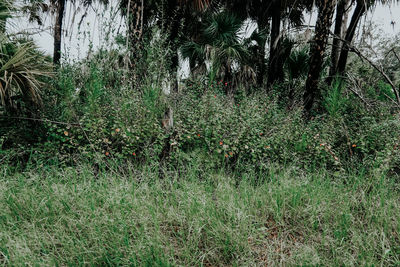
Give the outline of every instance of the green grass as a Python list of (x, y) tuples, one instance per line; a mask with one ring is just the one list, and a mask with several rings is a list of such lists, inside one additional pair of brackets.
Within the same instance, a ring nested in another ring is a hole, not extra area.
[(372, 265), (381, 266), (400, 265), (400, 190), (396, 181), (379, 174), (369, 177), (358, 174), (350, 174), (334, 178), (324, 172), (309, 174), (290, 168), (280, 171), (273, 169), (265, 176), (265, 181), (257, 182), (251, 173), (238, 178), (228, 174), (215, 174), (194, 170), (167, 173), (160, 179), (158, 170), (150, 168), (135, 169), (128, 166), (121, 170), (108, 170), (95, 177), (91, 167), (81, 166), (77, 168), (42, 168), (12, 175), (5, 166), (1, 168), (0, 191), (0, 263), (4, 265), (122, 265), (145, 266), (200, 266), (315, 265)]

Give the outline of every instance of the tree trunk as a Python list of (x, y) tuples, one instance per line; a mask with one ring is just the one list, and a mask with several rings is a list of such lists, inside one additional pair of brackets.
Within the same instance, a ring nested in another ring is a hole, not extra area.
[(332, 18), (335, 10), (336, 0), (324, 0), (320, 1), (319, 10), (318, 16), (316, 24), (315, 34), (312, 46), (310, 52), (310, 67), (308, 77), (306, 83), (305, 93), (303, 97), (305, 110), (308, 116), (309, 115), (314, 103), (316, 97), (319, 93), (319, 84), (320, 74), (322, 69), (325, 52), (332, 23)]
[[(264, 77), (266, 73), (266, 66), (265, 62), (266, 50), (266, 43), (264, 40), (260, 40), (259, 47), (259, 49), (257, 57), (257, 64), (256, 68), (257, 70), (257, 85), (261, 88), (263, 87), (264, 83)], [(263, 18), (263, 21), (259, 21), (257, 22), (258, 26), (258, 31), (260, 32), (262, 31), (266, 31), (268, 25), (264, 25), (267, 23), (264, 23), (265, 18)]]
[(140, 77), (138, 74), (140, 72), (139, 68), (141, 64), (138, 64), (140, 57), (139, 53), (141, 52), (142, 48), (142, 43), (144, 31), (144, 24), (145, 26), (144, 17), (144, 0), (127, 0), (127, 12), (126, 16), (127, 24), (127, 41), (126, 45), (128, 49), (129, 60), (129, 64), (128, 64), (131, 75), (130, 79), (133, 83), (137, 85), (139, 83)]
[(127, 9), (128, 13), (127, 15), (128, 33), (128, 40), (129, 42), (128, 47), (130, 51), (133, 58), (135, 58), (136, 54), (139, 49), (142, 39), (143, 35), (144, 23), (144, 0), (129, 0)]
[(345, 19), (350, 0), (339, 0), (337, 6), (337, 10), (335, 22), (334, 36), (332, 45), (331, 60), (331, 64), (329, 76), (327, 81), (330, 84), (333, 78), (337, 73), (337, 67), (339, 59), (341, 47), (342, 47), (342, 43), (341, 43), (340, 39), (343, 39), (346, 26), (347, 22), (347, 19)]
[(257, 66), (257, 84), (260, 88), (263, 87), (264, 83), (264, 77), (266, 72), (265, 57), (266, 54), (265, 49), (265, 45), (263, 46), (261, 46), (259, 50)]
[(354, 12), (348, 29), (345, 38), (346, 42), (343, 45), (341, 53), (339, 59), (337, 67), (337, 72), (340, 74), (344, 74), (346, 67), (349, 52), (350, 48), (349, 44), (351, 44), (354, 38), (355, 32), (358, 24), (363, 14), (365, 13), (366, 9), (366, 4), (365, 0), (357, 0), (357, 3), (356, 8)]
[(270, 39), (271, 37), (270, 44), (269, 62), (268, 71), (268, 86), (270, 86), (277, 80), (283, 78), (283, 70), (281, 70), (277, 67), (279, 60), (278, 49), (280, 41), (281, 14), (281, 1), (277, 0), (273, 0), (272, 7), (272, 21)]
[(170, 59), (170, 72), (172, 80), (173, 86), (173, 90), (176, 91), (178, 90), (178, 81), (177, 74), (179, 66), (178, 45), (179, 45), (178, 40), (180, 27), (183, 19), (183, 11), (185, 7), (181, 7), (181, 5), (176, 1), (168, 0), (166, 6), (166, 10), (164, 19), (163, 24), (164, 32), (167, 34), (171, 50)]
[(349, 15), (349, 13), (351, 9), (352, 2), (349, 0), (348, 1), (343, 18), (342, 27), (341, 36), (344, 38), (346, 34), (348, 21)]
[(56, 66), (60, 63), (61, 55), (62, 35), (63, 19), (64, 17), (66, 0), (59, 0), (56, 7), (56, 18), (54, 30), (54, 43), (53, 62)]

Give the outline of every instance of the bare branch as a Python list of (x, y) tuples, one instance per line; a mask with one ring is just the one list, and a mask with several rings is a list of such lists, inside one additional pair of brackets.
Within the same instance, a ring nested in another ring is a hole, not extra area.
[(333, 35), (337, 38), (338, 38), (343, 42), (347, 43), (349, 47), (350, 51), (354, 52), (359, 58), (368, 62), (373, 68), (379, 72), (386, 81), (392, 88), (393, 93), (395, 94), (397, 104), (400, 108), (400, 97), (398, 88), (396, 88), (395, 84), (385, 72), (381, 66), (379, 66), (362, 53), (362, 52), (353, 45), (348, 42), (339, 36), (337, 36), (331, 33)]
[(393, 52), (393, 53), (399, 62), (400, 64), (400, 57), (397, 53), (393, 47), (389, 52), (389, 53), (392, 52)]

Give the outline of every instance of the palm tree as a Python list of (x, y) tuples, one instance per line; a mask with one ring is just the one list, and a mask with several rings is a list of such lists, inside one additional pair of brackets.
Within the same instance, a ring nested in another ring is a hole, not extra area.
[(331, 74), (334, 76), (338, 71), (338, 73), (343, 74), (345, 70), (347, 62), (347, 60), (350, 48), (349, 45), (353, 41), (355, 33), (357, 26), (358, 25), (361, 18), (371, 3), (370, 1), (362, 0), (357, 0), (356, 8), (355, 9), (348, 29), (345, 36), (345, 42), (342, 47), (342, 48), (336, 69), (338, 70)]
[(295, 97), (295, 83), (301, 78), (306, 77), (308, 73), (308, 69), (307, 67), (310, 59), (309, 54), (308, 47), (302, 47), (304, 48), (297, 49), (292, 52), (285, 62), (285, 67), (288, 74), (289, 86), (288, 94), (289, 100), (289, 108), (293, 105)]
[(169, 55), (170, 59), (170, 67), (171, 77), (175, 77), (173, 79), (174, 84), (173, 88), (177, 91), (178, 85), (176, 78), (179, 65), (179, 60), (178, 51), (180, 47), (186, 39), (185, 37), (197, 35), (197, 27), (202, 24), (200, 22), (202, 16), (210, 6), (211, 2), (210, 0), (198, 0), (194, 1), (184, 0), (163, 0), (164, 2), (161, 9), (163, 13), (161, 14), (158, 21), (163, 33), (168, 39), (170, 51)]
[(53, 61), (54, 65), (58, 65), (60, 63), (61, 55), (62, 34), (63, 24), (63, 20), (65, 12), (65, 10), (66, 0), (51, 0), (51, 4), (55, 7), (55, 13), (56, 15), (54, 27), (54, 42)]
[[(248, 18), (257, 23), (258, 31), (265, 34), (270, 30), (268, 73), (268, 84), (270, 85), (277, 80), (283, 80), (283, 70), (285, 59), (291, 52), (280, 50), (281, 42), (283, 38), (281, 27), (283, 21), (286, 20), (295, 25), (301, 24), (303, 20), (303, 10), (310, 11), (313, 5), (313, 0), (251, 0), (247, 1), (239, 0), (220, 0), (219, 2), (223, 4), (226, 9), (242, 18), (244, 20)], [(262, 87), (264, 83), (264, 77), (267, 69), (265, 64), (266, 54), (266, 41), (258, 43), (256, 71), (257, 69), (257, 82), (258, 86)]]
[(329, 84), (332, 80), (332, 78), (336, 75), (339, 59), (340, 53), (342, 46), (341, 39), (343, 39), (346, 31), (347, 23), (347, 19), (349, 10), (350, 0), (338, 0), (337, 4), (336, 13), (335, 25), (333, 41), (332, 45), (331, 58), (331, 63), (329, 76), (327, 80)]
[(42, 23), (41, 13), (46, 13), (50, 11), (55, 14), (54, 31), (53, 35), (54, 39), (53, 44), (53, 61), (54, 65), (59, 65), (61, 57), (61, 52), (63, 24), (66, 6), (66, 0), (50, 0), (50, 6), (47, 5), (44, 0), (24, 0), (25, 5), (23, 10), (29, 17), (29, 21), (34, 21), (41, 25)]
[(281, 30), (281, 25), (283, 20), (286, 19), (295, 26), (303, 23), (303, 10), (311, 11), (314, 1), (310, 0), (304, 0), (300, 1), (296, 0), (271, 0), (272, 2), (271, 14), (272, 20), (271, 24), (270, 45), (268, 72), (268, 85), (271, 86), (276, 81), (282, 81), (284, 77), (284, 63), (288, 55), (290, 55), (290, 51), (287, 51), (287, 47), (282, 47), (281, 42), (283, 39), (283, 34)]
[[(159, 25), (162, 31), (168, 38), (171, 47), (172, 53), (170, 53), (171, 61), (170, 67), (172, 73), (176, 73), (179, 63), (178, 56), (179, 36), (183, 31), (185, 36), (194, 34), (191, 27), (198, 20), (198, 15), (206, 9), (211, 4), (211, 0), (150, 0), (146, 1), (138, 0), (120, 0), (120, 8), (122, 14), (126, 19), (127, 26), (128, 46), (131, 56), (131, 68), (135, 68), (134, 62), (138, 60), (137, 53), (140, 49), (144, 35), (148, 32), (148, 28), (155, 23)], [(182, 29), (182, 21), (191, 21), (185, 25)]]
[(350, 45), (353, 41), (355, 35), (356, 29), (363, 15), (371, 8), (375, 7), (378, 3), (383, 4), (390, 4), (393, 2), (399, 2), (399, 0), (356, 0), (356, 7), (352, 16), (350, 24), (346, 32), (344, 39), (345, 40), (343, 44), (338, 62), (336, 69), (332, 71), (331, 76), (333, 76), (338, 73), (342, 75), (345, 71), (347, 63), (348, 56), (350, 49)]
[[(47, 4), (45, 0), (24, 0), (25, 5), (22, 10), (24, 13), (28, 14), (30, 20), (42, 24), (41, 13), (51, 12), (55, 14), (54, 31), (53, 57), (53, 61), (54, 65), (59, 65), (61, 57), (61, 49), (63, 33), (63, 25), (66, 8), (68, 1), (66, 0), (50, 0), (50, 5)], [(85, 7), (91, 6), (96, 1), (106, 5), (109, 3), (109, 0), (80, 0), (82, 5)], [(79, 0), (68, 0), (73, 3)]]
[(316, 95), (319, 93), (319, 81), (323, 63), (325, 52), (332, 23), (332, 19), (335, 9), (336, 4), (336, 0), (322, 0), (318, 2), (318, 16), (316, 24), (315, 34), (312, 45), (310, 51), (310, 60), (309, 69), (304, 96), (303, 95), (305, 111), (309, 114), (313, 106)]
[[(0, 105), (4, 107), (6, 111), (15, 111), (18, 102), (23, 101), (26, 106), (38, 106), (41, 102), (40, 94), (41, 78), (49, 76), (50, 67), (44, 55), (38, 52), (37, 48), (30, 40), (11, 39), (4, 32), (0, 32)], [(8, 18), (12, 17), (11, 9), (3, 9), (0, 16)], [(4, 7), (11, 2), (0, 0), (0, 7)]]
[[(183, 57), (189, 59), (191, 69), (192, 73), (200, 72), (202, 73), (207, 72), (207, 62), (211, 64), (209, 72), (211, 80), (218, 79), (229, 85), (225, 88), (229, 91), (233, 89), (231, 85), (234, 78), (236, 68), (240, 68), (244, 65), (249, 66), (249, 52), (247, 44), (249, 44), (248, 40), (244, 40), (239, 37), (243, 22), (240, 18), (232, 14), (225, 12), (214, 14), (205, 20), (196, 38), (192, 40), (188, 40), (182, 45), (181, 50)], [(252, 69), (247, 67), (247, 70)]]
[(272, 1), (254, 0), (245, 1), (239, 0), (220, 0), (219, 3), (223, 5), (225, 9), (241, 18), (243, 20), (249, 19), (257, 23), (257, 28), (258, 36), (255, 40), (257, 45), (255, 48), (254, 52), (256, 56), (255, 61), (255, 69), (257, 73), (257, 85), (262, 87), (264, 83), (264, 78), (267, 70), (266, 65), (266, 51), (267, 35), (269, 31), (269, 24), (272, 12)]

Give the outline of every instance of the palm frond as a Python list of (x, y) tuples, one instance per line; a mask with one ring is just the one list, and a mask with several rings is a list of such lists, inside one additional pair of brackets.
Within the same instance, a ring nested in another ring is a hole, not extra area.
[(12, 12), (14, 8), (13, 6), (13, 2), (10, 0), (0, 0), (0, 32), (3, 33), (5, 32), (7, 19), (12, 17)]
[(212, 16), (206, 23), (207, 27), (204, 30), (204, 34), (206, 39), (210, 40), (214, 40), (220, 42), (228, 43), (237, 42), (243, 22), (243, 21), (236, 16), (226, 12), (222, 12), (224, 13), (219, 13)]
[(12, 41), (3, 36), (0, 40), (0, 104), (6, 108), (14, 106), (14, 98), (19, 96), (26, 101), (27, 101), (36, 105), (41, 105), (40, 88), (42, 84), (41, 78), (50, 76), (51, 65), (46, 60), (43, 54), (39, 52), (33, 42), (27, 42), (19, 43), (16, 41)]
[(183, 58), (188, 59), (191, 65), (191, 66), (195, 66), (196, 62), (201, 63), (206, 60), (206, 48), (205, 46), (193, 41), (187, 41), (182, 45), (180, 50)]
[(309, 57), (308, 49), (309, 48), (305, 47), (304, 48), (293, 51), (290, 55), (286, 61), (286, 68), (289, 74), (289, 78), (292, 80), (299, 78), (306, 75), (308, 73)]

